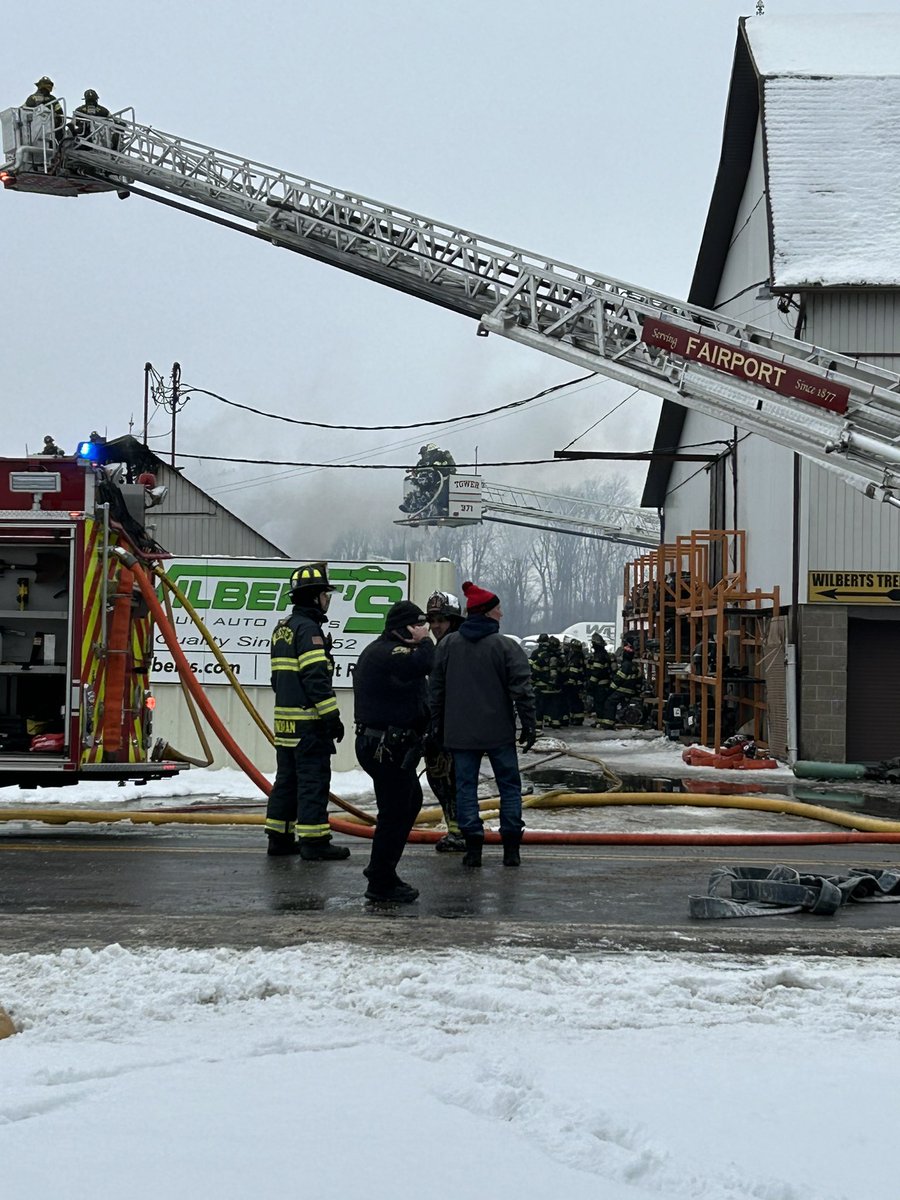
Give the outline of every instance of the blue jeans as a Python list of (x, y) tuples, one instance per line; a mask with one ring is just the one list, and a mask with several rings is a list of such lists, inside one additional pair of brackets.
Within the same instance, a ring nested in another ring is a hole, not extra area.
[(511, 744), (487, 750), (452, 750), (456, 780), (457, 821), (463, 835), (482, 835), (484, 827), (478, 808), (477, 790), (479, 769), (483, 756), (487, 755), (494, 773), (500, 797), (500, 834), (519, 835), (523, 829), (521, 781), (515, 744)]

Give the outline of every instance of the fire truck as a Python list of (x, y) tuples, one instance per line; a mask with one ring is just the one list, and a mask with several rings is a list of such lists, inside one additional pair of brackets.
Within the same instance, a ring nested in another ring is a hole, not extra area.
[(173, 761), (152, 761), (151, 736), (153, 701), (148, 682), (153, 642), (153, 621), (128, 560), (151, 564), (164, 555), (146, 532), (143, 511), (160, 494), (151, 476), (134, 483), (129, 465), (102, 463), (105, 448), (88, 440), (74, 457), (41, 456), (0, 459), (0, 786), (59, 787), (85, 780), (148, 780), (175, 775), (184, 765)]

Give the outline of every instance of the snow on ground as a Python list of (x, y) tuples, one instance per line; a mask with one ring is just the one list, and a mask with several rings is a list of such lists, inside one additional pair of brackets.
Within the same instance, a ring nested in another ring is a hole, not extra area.
[(571, 1200), (800, 1200), (894, 1194), (900, 1163), (892, 1099), (900, 1067), (900, 964), (891, 960), (765, 960), (637, 954), (553, 957), (516, 950), (432, 954), (317, 945), (281, 951), (80, 950), (0, 957), (0, 997), (22, 1032), (0, 1043), (0, 1150), (4, 1200), (79, 1200), (126, 1196), (133, 1200), (302, 1196), (322, 1200), (452, 1200), (479, 1195), (524, 1200), (559, 1196)]

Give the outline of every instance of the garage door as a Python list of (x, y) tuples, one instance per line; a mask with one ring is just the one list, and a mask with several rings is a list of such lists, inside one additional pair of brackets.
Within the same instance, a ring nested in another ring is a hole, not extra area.
[(900, 621), (860, 620), (850, 619), (848, 623), (847, 733), (847, 762), (868, 762), (900, 756)]

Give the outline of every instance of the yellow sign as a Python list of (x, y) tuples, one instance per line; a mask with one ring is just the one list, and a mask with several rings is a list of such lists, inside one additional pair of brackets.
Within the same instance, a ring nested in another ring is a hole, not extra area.
[(808, 571), (808, 603), (832, 603), (854, 605), (892, 604), (900, 605), (900, 572), (866, 571)]

